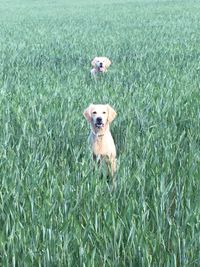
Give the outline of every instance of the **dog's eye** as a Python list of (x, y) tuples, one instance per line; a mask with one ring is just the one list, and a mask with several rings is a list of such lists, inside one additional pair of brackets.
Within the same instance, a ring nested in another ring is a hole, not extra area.
[(91, 112), (94, 114), (97, 114), (97, 112), (95, 111)]
[(106, 114), (106, 111), (103, 111), (103, 114)]

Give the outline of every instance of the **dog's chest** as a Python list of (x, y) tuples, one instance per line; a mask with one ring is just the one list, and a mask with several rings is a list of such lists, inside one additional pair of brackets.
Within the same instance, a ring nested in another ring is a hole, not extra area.
[(114, 145), (114, 144), (112, 139), (110, 138), (105, 138), (105, 136), (101, 137), (94, 137), (91, 143), (93, 152), (96, 156), (100, 155), (105, 156), (103, 155), (108, 155), (108, 156), (112, 153), (111, 151), (116, 148), (111, 147)]
[(93, 151), (94, 154), (97, 155), (106, 155), (107, 153), (107, 151), (105, 141), (104, 141), (100, 138), (99, 138), (95, 140), (92, 145)]

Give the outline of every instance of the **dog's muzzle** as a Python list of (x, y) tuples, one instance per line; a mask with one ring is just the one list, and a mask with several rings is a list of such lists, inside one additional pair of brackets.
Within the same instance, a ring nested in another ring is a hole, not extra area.
[(101, 117), (97, 117), (96, 120), (95, 126), (98, 128), (100, 128), (104, 126), (103, 122)]
[(102, 64), (102, 62), (98, 62), (97, 65), (96, 65), (99, 72), (104, 72), (103, 62)]

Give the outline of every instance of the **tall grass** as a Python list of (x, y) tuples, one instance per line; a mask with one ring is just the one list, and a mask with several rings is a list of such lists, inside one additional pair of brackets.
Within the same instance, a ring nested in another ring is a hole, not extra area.
[[(152, 0), (132, 1), (117, 0), (103, 1), (33, 1), (15, 0), (0, 3), (1, 14), (0, 21), (0, 169), (1, 184), (0, 197), (0, 266), (7, 266), (127, 266), (179, 266), (200, 266), (200, 129), (199, 89), (200, 22), (198, 1), (156, 1)], [(117, 110), (118, 115), (111, 128), (118, 152), (117, 188), (112, 191), (105, 179), (99, 179), (98, 173), (93, 173), (90, 156), (87, 145), (88, 126), (82, 115), (83, 110), (91, 103), (109, 103)], [(90, 60), (97, 55), (108, 56), (113, 62), (107, 74), (94, 81), (90, 76)]]

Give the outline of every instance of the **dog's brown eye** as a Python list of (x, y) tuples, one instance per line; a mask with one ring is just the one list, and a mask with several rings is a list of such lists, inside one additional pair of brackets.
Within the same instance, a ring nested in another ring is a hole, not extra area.
[(103, 114), (106, 114), (105, 110), (104, 112), (103, 110)]
[(94, 114), (97, 114), (97, 112), (95, 111), (91, 112)]

